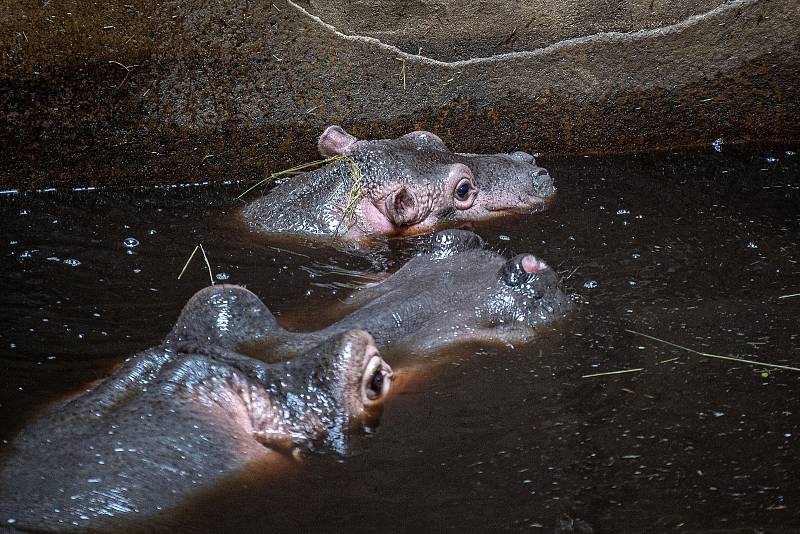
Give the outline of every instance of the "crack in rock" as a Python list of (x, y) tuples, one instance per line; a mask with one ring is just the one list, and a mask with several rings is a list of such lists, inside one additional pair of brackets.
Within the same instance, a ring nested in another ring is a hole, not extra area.
[(408, 53), (393, 45), (387, 44), (376, 38), (357, 34), (346, 34), (291, 0), (287, 0), (288, 4), (305, 17), (344, 40), (372, 45), (396, 55), (404, 60), (452, 69), (460, 68), (471, 65), (499, 62), (545, 55), (558, 50), (575, 47), (594, 42), (631, 42), (654, 38), (682, 31), (703, 21), (742, 7), (756, 4), (761, 0), (729, 0), (704, 13), (693, 15), (675, 23), (656, 28), (625, 32), (611, 31), (566, 39), (537, 49), (511, 52), (448, 62), (435, 59), (424, 55)]

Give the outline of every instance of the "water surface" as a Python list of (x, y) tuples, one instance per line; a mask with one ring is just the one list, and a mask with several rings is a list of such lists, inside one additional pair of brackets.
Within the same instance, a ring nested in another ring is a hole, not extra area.
[[(389, 399), (379, 431), (362, 439), (350, 457), (318, 454), (293, 471), (271, 475), (255, 469), (191, 499), (184, 508), (139, 526), (188, 531), (426, 531), (641, 532), (794, 532), (800, 529), (798, 373), (702, 357), (625, 331), (634, 330), (704, 352), (800, 367), (800, 296), (800, 236), (800, 166), (790, 147), (769, 146), (690, 152), (541, 160), (557, 179), (558, 197), (548, 212), (476, 224), (475, 229), (493, 248), (512, 254), (531, 251), (558, 268), (581, 305), (528, 346), (463, 346), (429, 357), (438, 364)], [(233, 222), (242, 186), (137, 191), (51, 192), (0, 197), (0, 266), (5, 283), (0, 298), (0, 446), (4, 447), (26, 420), (51, 403), (79, 391), (137, 351), (155, 344), (168, 332), (185, 301), (211, 279), (199, 252), (180, 281), (176, 278), (196, 244), (203, 244), (214, 280), (243, 284), (258, 294), (290, 329), (315, 329), (334, 319), (334, 305), (356, 287), (400, 266), (413, 250), (408, 242), (392, 241), (367, 254), (258, 239)], [(584, 378), (592, 374), (634, 369), (641, 371)]]

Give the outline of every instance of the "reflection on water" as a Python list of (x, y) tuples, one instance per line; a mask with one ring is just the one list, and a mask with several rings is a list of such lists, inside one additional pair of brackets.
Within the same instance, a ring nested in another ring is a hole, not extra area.
[[(531, 251), (555, 267), (582, 303), (570, 317), (544, 332), (539, 341), (524, 347), (463, 346), (435, 358), (439, 365), (425, 377), (409, 380), (387, 404), (379, 432), (367, 436), (357, 455), (314, 456), (303, 467), (269, 477), (255, 468), (155, 521), (155, 526), (192, 530), (281, 531), (309, 530), (392, 531), (581, 531), (590, 525), (597, 532), (725, 531), (743, 527), (788, 532), (800, 528), (797, 446), (800, 418), (796, 405), (800, 375), (794, 372), (705, 358), (626, 332), (632, 329), (700, 351), (800, 367), (800, 208), (800, 165), (793, 151), (778, 147), (739, 149), (724, 146), (720, 151), (543, 160), (558, 181), (559, 195), (548, 212), (473, 225), (490, 246), (509, 255)], [(105, 375), (126, 356), (155, 343), (167, 333), (187, 298), (210, 280), (205, 263), (195, 258), (180, 281), (176, 278), (196, 244), (203, 243), (213, 275), (256, 291), (289, 329), (318, 329), (334, 319), (341, 298), (402, 264), (414, 251), (408, 241), (389, 241), (368, 254), (258, 240), (231, 222), (240, 188), (226, 187), (131, 192), (82, 191), (0, 196), (3, 226), (0, 260), (5, 283), (0, 299), (0, 437), (4, 446), (26, 419), (42, 407)], [(642, 371), (586, 378), (582, 376), (633, 369)]]

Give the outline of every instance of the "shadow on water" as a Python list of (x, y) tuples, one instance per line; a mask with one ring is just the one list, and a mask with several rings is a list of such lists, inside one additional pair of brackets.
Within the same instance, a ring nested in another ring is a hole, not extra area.
[[(800, 294), (800, 166), (790, 149), (772, 146), (696, 152), (543, 160), (558, 181), (559, 197), (548, 212), (477, 224), (474, 229), (495, 248), (509, 253), (534, 252), (559, 270), (582, 303), (571, 316), (543, 332), (538, 341), (523, 347), (462, 346), (434, 357), (439, 361), (427, 377), (409, 382), (388, 402), (379, 432), (370, 435), (348, 456), (314, 455), (303, 465), (269, 477), (256, 467), (192, 499), (186, 506), (145, 524), (144, 529), (271, 531), (531, 531), (587, 532), (740, 531), (793, 532), (800, 528), (798, 437), (798, 373), (700, 357), (625, 331), (638, 331), (702, 351), (800, 367), (799, 326)], [(197, 256), (181, 280), (175, 279), (196, 243), (203, 243), (215, 280), (244, 284), (261, 296), (287, 328), (316, 329), (333, 320), (335, 305), (355, 287), (399, 266), (411, 253), (409, 243), (391, 242), (368, 255), (257, 240), (232, 222), (238, 191), (230, 187), (177, 191), (44, 193), (0, 198), (4, 228), (0, 256), (5, 285), (0, 297), (0, 423), (2, 446), (38, 410), (104, 376), (124, 358), (159, 341), (168, 331), (186, 300), (210, 279), (205, 265)], [(641, 368), (638, 372), (587, 378), (583, 375)]]

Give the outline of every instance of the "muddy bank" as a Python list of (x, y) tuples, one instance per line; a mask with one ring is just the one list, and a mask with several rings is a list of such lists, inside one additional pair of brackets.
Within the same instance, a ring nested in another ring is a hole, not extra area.
[(472, 2), (376, 2), (369, 12), (348, 3), (335, 12), (318, 1), (259, 3), (237, 0), (225, 4), (134, 1), (117, 7), (65, 1), (7, 3), (0, 11), (10, 30), (1, 37), (0, 103), (6, 111), (0, 135), (5, 157), (0, 162), (0, 185), (13, 188), (143, 184), (253, 178), (286, 165), (315, 158), (314, 138), (326, 124), (341, 123), (360, 136), (393, 136), (417, 127), (436, 131), (457, 150), (480, 152), (515, 150), (576, 153), (620, 151), (709, 143), (719, 137), (734, 141), (800, 138), (799, 29), (800, 4), (767, 0), (665, 4), (634, 2), (622, 5), (600, 0), (585, 4), (486, 5)]

